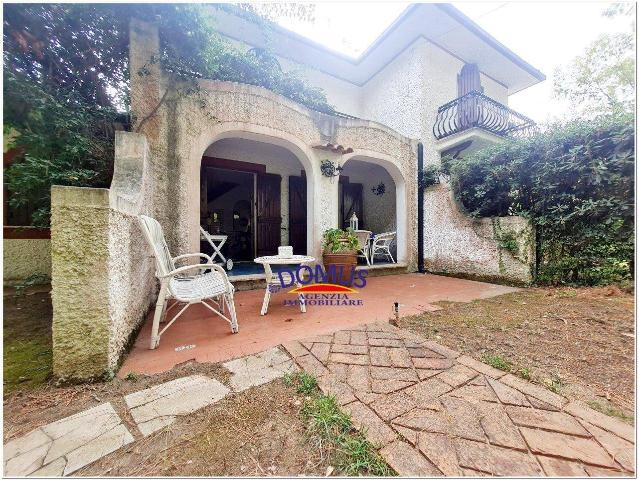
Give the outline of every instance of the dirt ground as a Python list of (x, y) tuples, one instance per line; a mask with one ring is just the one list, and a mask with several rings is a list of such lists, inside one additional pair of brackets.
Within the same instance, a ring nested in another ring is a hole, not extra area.
[(4, 441), (20, 436), (39, 426), (105, 402), (110, 401), (136, 439), (131, 445), (109, 455), (75, 473), (82, 476), (232, 476), (300, 475), (323, 476), (329, 465), (327, 455), (309, 435), (299, 412), (304, 398), (280, 380), (236, 394), (231, 394), (216, 404), (179, 419), (172, 425), (146, 438), (142, 437), (128, 413), (123, 400), (123, 395), (183, 376), (202, 373), (228, 384), (229, 373), (218, 364), (199, 364), (194, 362), (177, 367), (169, 373), (148, 377), (144, 376), (128, 379), (114, 379), (110, 382), (62, 387), (47, 384), (36, 390), (29, 389), (12, 393), (4, 398)]
[(76, 473), (81, 476), (317, 476), (324, 476), (328, 465), (325, 455), (308, 436), (299, 412), (303, 402), (303, 397), (294, 393), (293, 389), (284, 385), (281, 379), (271, 383), (229, 396), (218, 403), (181, 419), (171, 426), (101, 459)]
[(568, 397), (580, 399), (605, 413), (619, 416), (633, 417), (634, 401), (634, 296), (615, 287), (599, 288), (535, 288), (465, 304), (441, 304), (442, 310), (400, 320), (401, 326), (478, 359), (484, 359), (485, 355), (500, 357), (512, 364), (512, 370), (522, 376), (531, 375), (531, 380), (544, 384)]

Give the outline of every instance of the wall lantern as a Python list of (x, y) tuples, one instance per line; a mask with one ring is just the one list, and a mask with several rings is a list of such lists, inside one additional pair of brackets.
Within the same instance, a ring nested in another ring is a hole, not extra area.
[(329, 160), (326, 159), (321, 161), (320, 169), (323, 176), (328, 177), (338, 177), (343, 169), (343, 167), (338, 164), (336, 164)]
[(357, 214), (353, 212), (353, 213), (349, 221), (350, 230), (351, 228), (353, 231), (357, 231), (358, 229), (358, 217), (355, 215)]
[(385, 184), (382, 182), (381, 182), (376, 186), (372, 187), (372, 191), (375, 195), (382, 196), (385, 194), (386, 190)]

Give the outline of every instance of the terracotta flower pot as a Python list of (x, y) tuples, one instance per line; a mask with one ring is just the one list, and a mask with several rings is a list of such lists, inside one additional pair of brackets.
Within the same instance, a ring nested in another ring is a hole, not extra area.
[[(345, 253), (323, 253), (323, 260), (324, 268), (328, 271), (331, 265), (334, 265), (337, 273), (341, 277), (342, 281), (348, 282), (353, 278), (354, 270), (357, 265), (357, 252), (347, 252)], [(330, 279), (334, 281), (340, 279)]]

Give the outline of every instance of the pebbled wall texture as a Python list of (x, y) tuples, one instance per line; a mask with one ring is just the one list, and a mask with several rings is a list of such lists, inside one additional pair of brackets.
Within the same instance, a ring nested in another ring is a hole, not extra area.
[(426, 254), (425, 263), (426, 269), (436, 272), (517, 284), (527, 284), (532, 281), (533, 267), (535, 263), (535, 234), (527, 219), (515, 216), (474, 219), (468, 216), (457, 203), (448, 185), (443, 184), (430, 187), (426, 191), (425, 200), (424, 243)]
[(114, 373), (132, 335), (140, 325), (155, 296), (154, 264), (137, 220), (137, 214), (149, 212), (150, 203), (146, 201), (151, 185), (145, 174), (148, 170), (148, 150), (144, 136), (126, 132), (117, 132), (115, 173), (111, 189), (102, 189), (56, 186), (52, 187), (52, 219), (51, 224), (53, 327), (53, 370), (56, 377), (69, 381), (90, 379)]
[(3, 241), (3, 283), (6, 285), (14, 285), (19, 283), (34, 275), (40, 275), (46, 277), (51, 277), (51, 243), (50, 239), (35, 239), (25, 238), (9, 239), (5, 238)]

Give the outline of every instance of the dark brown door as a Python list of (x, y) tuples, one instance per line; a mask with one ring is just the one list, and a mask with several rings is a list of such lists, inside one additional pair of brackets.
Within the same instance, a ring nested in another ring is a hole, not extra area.
[(277, 248), (280, 244), (281, 238), (281, 176), (272, 174), (258, 174), (257, 179), (256, 213), (257, 219), (257, 256), (270, 255), (277, 254)]
[(340, 219), (341, 227), (345, 228), (349, 227), (349, 221), (353, 213), (356, 213), (358, 220), (358, 225), (359, 229), (364, 229), (363, 214), (363, 185), (359, 183), (343, 183), (341, 186), (341, 196), (340, 203), (341, 207), (340, 212)]
[(306, 178), (301, 176), (289, 176), (289, 243), (293, 248), (293, 253), (298, 254), (306, 254), (307, 242), (307, 189)]
[[(474, 96), (462, 99), (459, 103), (457, 109), (457, 119), (459, 130), (463, 130), (477, 126), (481, 115), (481, 108), (477, 97)], [(471, 92), (483, 93), (483, 87), (481, 86), (480, 73), (478, 66), (475, 64), (465, 64), (457, 76), (457, 94), (459, 98)]]

